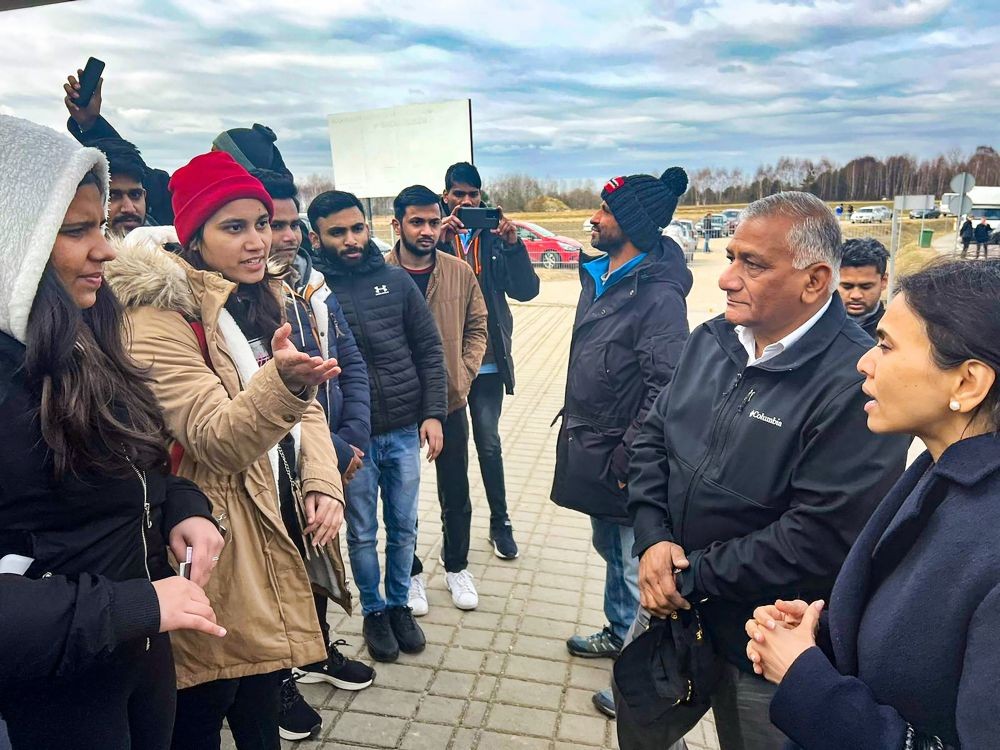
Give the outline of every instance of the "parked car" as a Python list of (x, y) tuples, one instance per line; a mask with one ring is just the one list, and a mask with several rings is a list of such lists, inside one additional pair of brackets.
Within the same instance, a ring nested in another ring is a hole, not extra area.
[(875, 223), (883, 221), (891, 217), (891, 213), (884, 206), (865, 206), (855, 210), (851, 217), (851, 223)]
[[(709, 238), (715, 238), (723, 236), (725, 225), (725, 220), (722, 214), (711, 214), (711, 228), (709, 232)], [(704, 223), (705, 218), (703, 217), (695, 222), (697, 234), (702, 237), (705, 233)]]
[(940, 210), (933, 208), (926, 209), (916, 209), (909, 212), (909, 218), (914, 219), (934, 219), (938, 218), (942, 215)]
[(740, 209), (724, 209), (721, 213), (724, 218), (724, 233), (726, 236), (730, 236), (734, 233), (739, 221)]
[[(518, 220), (514, 220), (518, 236), (524, 243), (531, 261), (549, 269), (571, 266), (575, 266), (578, 262), (579, 254), (583, 248), (582, 244), (571, 238), (559, 235), (537, 224)], [(588, 220), (588, 229), (590, 225)]]
[(667, 236), (674, 240), (681, 248), (687, 258), (692, 256), (697, 247), (697, 239), (689, 227), (677, 220), (671, 222), (662, 231), (662, 236)]

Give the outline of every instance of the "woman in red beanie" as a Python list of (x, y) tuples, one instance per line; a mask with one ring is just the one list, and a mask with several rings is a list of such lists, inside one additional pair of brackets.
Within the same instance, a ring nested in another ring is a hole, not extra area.
[(266, 274), (272, 201), (262, 185), (223, 151), (200, 155), (175, 173), (170, 184), (180, 258), (158, 248), (136, 247), (121, 252), (107, 277), (129, 313), (132, 357), (149, 367), (153, 390), (178, 447), (173, 451), (178, 474), (199, 483), (212, 501), (216, 517), (226, 529), (227, 543), (207, 592), (229, 632), (228, 638), (179, 637), (174, 640), (179, 692), (173, 747), (184, 750), (219, 749), (222, 720), (227, 718), (239, 750), (278, 750), (278, 715), (282, 670), (326, 659), (309, 579), (326, 581), (329, 596), (348, 608), (350, 603), (336, 536), (342, 523), (344, 498), (337, 461), (322, 408), (315, 400), (317, 386), (339, 373), (336, 361), (307, 356), (292, 345), (275, 284)]

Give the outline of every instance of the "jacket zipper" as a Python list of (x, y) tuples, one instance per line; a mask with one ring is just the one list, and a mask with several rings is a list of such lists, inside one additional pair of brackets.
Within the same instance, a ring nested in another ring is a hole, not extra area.
[[(140, 534), (142, 542), (143, 552), (143, 561), (147, 579), (152, 583), (151, 575), (148, 564), (148, 543), (146, 535), (146, 530), (152, 528), (151, 516), (146, 477), (144, 472), (139, 470), (126, 456), (126, 459), (141, 484), (143, 492), (143, 511), (140, 521)], [(149, 652), (150, 646), (150, 638), (146, 638), (145, 650)]]
[(368, 334), (364, 316), (358, 304), (353, 279), (348, 279), (350, 297), (360, 325), (363, 336), (363, 345), (359, 342), (368, 365), (369, 375), (374, 380), (375, 388), (375, 395), (378, 401), (384, 424), (389, 424), (389, 418), (385, 401), (382, 397), (382, 389), (380, 379), (372, 357), (371, 351), (368, 351)]
[[(715, 453), (719, 436), (719, 426), (725, 413), (732, 395), (737, 391), (743, 379), (745, 370), (740, 370), (732, 384), (723, 395), (723, 402), (716, 414), (710, 433), (709, 447), (691, 479), (686, 490), (679, 532), (677, 536), (678, 540), (683, 540), (687, 517), (694, 488), (698, 483), (706, 468), (709, 461)], [(739, 407), (740, 411), (752, 397), (753, 390)]]

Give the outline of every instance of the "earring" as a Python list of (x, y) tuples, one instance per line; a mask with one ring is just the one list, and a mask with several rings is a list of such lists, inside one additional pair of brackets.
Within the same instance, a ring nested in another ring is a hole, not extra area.
[(961, 404), (956, 400), (951, 400), (949, 404), (950, 411), (958, 412), (961, 408)]

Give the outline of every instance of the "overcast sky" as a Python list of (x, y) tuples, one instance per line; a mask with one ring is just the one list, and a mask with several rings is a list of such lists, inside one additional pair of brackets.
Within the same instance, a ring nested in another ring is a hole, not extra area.
[(660, 171), (669, 165), (753, 168), (783, 155), (842, 161), (861, 154), (909, 153), (921, 157), (995, 142), (1000, 93), (1000, 3), (995, 0), (705, 0), (624, 0), (476, 0), (421, 2), (410, 0), (82, 0), (70, 3), (0, 13), (0, 111), (62, 128), (65, 121), (61, 83), (91, 55), (105, 60), (104, 111), (110, 121), (142, 150), (149, 164), (171, 170), (207, 148), (219, 130), (262, 122), (276, 130), (286, 163), (297, 176), (331, 170), (326, 114), (459, 98), (472, 98), (476, 162), (487, 175), (524, 171), (538, 177), (604, 179), (619, 173)]

